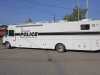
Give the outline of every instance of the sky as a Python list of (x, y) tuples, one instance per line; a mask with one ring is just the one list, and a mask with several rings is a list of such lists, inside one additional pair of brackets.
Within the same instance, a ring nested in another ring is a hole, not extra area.
[[(66, 15), (67, 12), (70, 15), (73, 11), (72, 9), (76, 7), (74, 6), (78, 6), (78, 0), (0, 0), (0, 24), (5, 25), (18, 24), (25, 23), (29, 18), (34, 22), (52, 21), (54, 21), (54, 13), (55, 15), (55, 20), (56, 22), (63, 19)], [(88, 18), (91, 19), (95, 20), (100, 19), (100, 0), (88, 0)], [(80, 0), (80, 4), (79, 5), (82, 9), (85, 8), (86, 8), (86, 0)]]

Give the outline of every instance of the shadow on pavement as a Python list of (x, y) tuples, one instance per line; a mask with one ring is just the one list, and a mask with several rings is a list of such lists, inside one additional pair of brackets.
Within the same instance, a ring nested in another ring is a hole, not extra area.
[[(89, 51), (77, 50), (70, 50), (70, 52), (78, 52), (89, 53), (100, 53), (100, 50), (94, 51)], [(69, 50), (68, 49), (68, 51), (69, 51)]]
[[(100, 50), (94, 51), (89, 51), (77, 50), (66, 50), (65, 53), (68, 52), (76, 52), (89, 53), (100, 53)], [(57, 51), (53, 49), (49, 49), (37, 48), (26, 48), (20, 47), (22, 48), (17, 48), (18, 49), (25, 49), (26, 50), (27, 49), (32, 50), (36, 49), (34, 50), (38, 50), (51, 51)], [(5, 46), (0, 45), (0, 50), (6, 49)], [(13, 47), (10, 49), (17, 49), (15, 48), (17, 47)]]

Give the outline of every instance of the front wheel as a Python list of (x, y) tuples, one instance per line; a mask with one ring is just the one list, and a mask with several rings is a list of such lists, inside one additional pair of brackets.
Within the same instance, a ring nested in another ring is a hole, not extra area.
[(7, 49), (10, 49), (11, 47), (10, 43), (8, 41), (5, 46)]
[(56, 51), (60, 52), (61, 53), (65, 52), (65, 46), (62, 44), (58, 44), (56, 47)]

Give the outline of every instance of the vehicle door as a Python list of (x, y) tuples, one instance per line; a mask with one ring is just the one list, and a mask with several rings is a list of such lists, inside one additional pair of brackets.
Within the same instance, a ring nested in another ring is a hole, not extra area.
[(9, 36), (8, 34), (8, 40), (11, 45), (11, 46), (15, 46), (16, 45), (16, 41), (15, 32), (14, 30), (9, 30), (8, 32)]

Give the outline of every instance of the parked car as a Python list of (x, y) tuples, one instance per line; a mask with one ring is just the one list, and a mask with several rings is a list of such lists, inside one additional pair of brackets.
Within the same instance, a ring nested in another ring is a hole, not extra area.
[(4, 37), (3, 36), (5, 32), (4, 30), (0, 30), (0, 37)]

